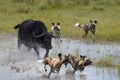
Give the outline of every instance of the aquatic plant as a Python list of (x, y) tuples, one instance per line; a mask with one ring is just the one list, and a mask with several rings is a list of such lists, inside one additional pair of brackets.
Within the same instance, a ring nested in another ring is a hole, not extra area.
[(79, 58), (79, 49), (75, 49), (75, 54), (76, 58)]
[(108, 55), (110, 56), (101, 57), (103, 58), (99, 59), (100, 60), (96, 62), (96, 66), (102, 66), (109, 67), (113, 67), (114, 66), (112, 56)]
[(120, 74), (120, 65), (117, 66), (118, 72), (119, 76)]

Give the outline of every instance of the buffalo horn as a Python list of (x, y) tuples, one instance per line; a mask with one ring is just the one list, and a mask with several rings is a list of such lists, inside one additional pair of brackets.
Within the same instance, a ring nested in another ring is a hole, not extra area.
[(40, 35), (35, 35), (34, 31), (33, 34), (33, 36), (37, 38), (44, 36), (46, 33), (38, 34)]

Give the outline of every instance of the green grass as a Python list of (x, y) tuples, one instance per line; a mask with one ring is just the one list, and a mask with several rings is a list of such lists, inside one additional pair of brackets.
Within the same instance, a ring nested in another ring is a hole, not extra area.
[[(97, 25), (96, 38), (97, 40), (116, 41), (120, 42), (120, 11), (119, 7), (120, 1), (118, 0), (90, 0), (88, 5), (84, 5), (83, 2), (77, 3), (72, 0), (61, 0), (61, 2), (53, 2), (50, 4), (47, 3), (47, 0), (34, 0), (37, 1), (33, 3), (29, 2), (18, 2), (14, 0), (0, 0), (0, 31), (15, 33), (18, 33), (12, 28), (16, 25), (27, 19), (29, 19), (42, 20), (46, 25), (50, 32), (51, 24), (52, 22), (56, 22), (54, 23), (60, 22), (61, 24), (62, 33), (61, 31), (63, 37), (68, 37), (72, 38), (81, 39), (83, 34), (84, 34), (83, 30), (78, 28), (75, 28), (74, 25), (77, 22), (81, 22), (79, 23), (84, 24), (89, 23), (89, 21), (90, 19), (99, 21), (98, 22)], [(90, 39), (91, 37), (90, 32), (88, 38)], [(52, 0), (54, 1), (56, 0)], [(79, 0), (81, 1), (83, 0)]]
[(120, 74), (120, 65), (117, 66), (118, 72), (119, 76)]
[(113, 61), (112, 56), (106, 56), (104, 57), (100, 59), (98, 59), (100, 60), (95, 63), (97, 67), (98, 66), (102, 66), (109, 67), (114, 67), (115, 65), (114, 66)]

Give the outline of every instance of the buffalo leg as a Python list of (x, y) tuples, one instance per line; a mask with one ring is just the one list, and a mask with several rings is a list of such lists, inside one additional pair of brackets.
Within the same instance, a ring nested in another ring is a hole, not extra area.
[(34, 49), (38, 57), (39, 60), (39, 49), (36, 47), (34, 47)]
[(49, 49), (46, 49), (46, 53), (44, 57), (44, 58), (48, 57)]
[(18, 41), (17, 45), (18, 43), (18, 47), (19, 49), (22, 43), (19, 37), (18, 36)]

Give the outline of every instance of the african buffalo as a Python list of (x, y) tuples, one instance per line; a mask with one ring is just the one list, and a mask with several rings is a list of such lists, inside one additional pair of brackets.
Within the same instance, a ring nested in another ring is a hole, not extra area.
[(44, 58), (47, 57), (48, 57), (49, 49), (52, 49), (52, 47), (51, 43), (52, 37), (56, 37), (54, 36), (50, 33), (48, 32), (46, 27), (44, 23), (42, 21), (34, 20), (26, 20), (24, 21), (20, 24), (17, 25), (13, 28), (15, 29), (19, 28), (18, 33), (18, 48), (20, 48), (21, 44), (24, 44), (27, 48), (28, 46), (28, 50), (29, 49), (33, 48), (37, 54), (39, 59), (39, 48), (41, 47), (46, 49), (46, 53), (44, 57)]

